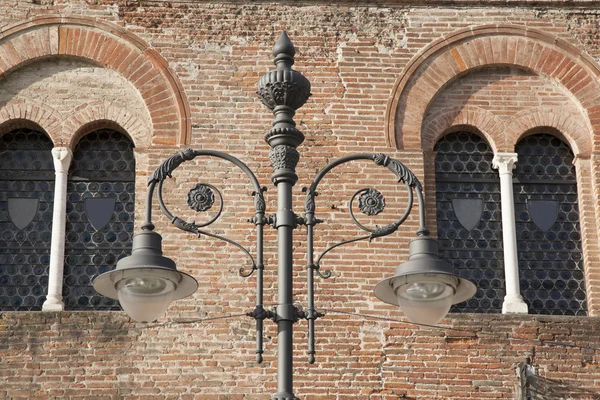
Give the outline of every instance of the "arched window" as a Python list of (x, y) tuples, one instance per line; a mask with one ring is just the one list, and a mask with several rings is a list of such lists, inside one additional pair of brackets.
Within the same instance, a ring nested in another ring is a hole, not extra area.
[(53, 145), (50, 139), (41, 131), (30, 129), (15, 129), (0, 137), (0, 311), (17, 311), (40, 310), (46, 294), (48, 285), (48, 269), (50, 257), (51, 231), (53, 208), (54, 178), (54, 169), (51, 151)]
[(500, 201), (500, 187), (498, 173), (492, 169), (493, 152), (487, 143), (475, 134), (461, 132), (446, 135), (435, 146), (436, 155), (435, 162), (437, 228), (441, 258), (450, 261), (459, 275), (474, 282), (478, 291), (472, 299), (452, 307), (452, 312), (500, 313), (505, 292), (503, 261)]
[(536, 134), (525, 138), (517, 144), (518, 161), (514, 173), (514, 195), (521, 293), (532, 314), (587, 315), (586, 295), (583, 265), (575, 168), (573, 164), (574, 155), (568, 145), (558, 138), (548, 134)]
[(66, 309), (120, 310), (118, 301), (101, 296), (94, 290), (91, 282), (94, 277), (113, 268), (118, 260), (130, 253), (134, 220), (135, 166), (132, 142), (120, 132), (109, 129), (101, 129), (84, 136), (75, 148), (67, 185), (67, 217), (64, 278), (63, 293)]

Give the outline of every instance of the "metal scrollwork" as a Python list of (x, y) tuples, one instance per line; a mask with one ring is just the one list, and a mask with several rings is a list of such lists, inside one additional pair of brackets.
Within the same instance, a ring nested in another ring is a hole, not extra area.
[(420, 182), (413, 172), (406, 167), (400, 162), (385, 155), (381, 153), (373, 154), (373, 161), (378, 165), (384, 166), (394, 173), (398, 178), (399, 182), (405, 182), (408, 186), (417, 188), (422, 191), (422, 186)]
[(179, 166), (184, 162), (191, 160), (195, 158), (197, 154), (194, 150), (190, 148), (186, 148), (170, 157), (166, 160), (158, 167), (148, 181), (150, 182), (154, 181), (157, 182), (165, 180), (167, 177), (171, 177), (171, 173)]
[(397, 221), (384, 225), (370, 228), (360, 223), (354, 215), (354, 202), (358, 196), (358, 208), (365, 214), (370, 216), (377, 215), (385, 209), (385, 199), (381, 192), (373, 188), (365, 188), (357, 190), (350, 199), (349, 210), (350, 217), (357, 227), (370, 234), (337, 243), (327, 248), (319, 257), (313, 268), (320, 277), (328, 277), (332, 274), (320, 272), (318, 267), (322, 258), (332, 250), (340, 246), (362, 240), (371, 240), (375, 238), (386, 236), (396, 231), (401, 224), (405, 221), (409, 214), (413, 204), (413, 188), (417, 190), (420, 197), (421, 184), (414, 174), (400, 162), (380, 153), (376, 154), (360, 154), (341, 158), (331, 163), (322, 171), (318, 174), (310, 188), (305, 190), (306, 194), (305, 207), (306, 219), (314, 218), (316, 187), (324, 176), (335, 167), (350, 161), (361, 160), (372, 160), (378, 165), (386, 167), (398, 177), (398, 181), (406, 185), (408, 198), (406, 209)]
[[(398, 227), (407, 219), (413, 204), (413, 191), (416, 192), (419, 205), (420, 226), (417, 232), (418, 235), (423, 235), (428, 233), (425, 223), (425, 217), (423, 207), (422, 187), (415, 175), (401, 163), (381, 153), (375, 154), (359, 154), (343, 157), (327, 165), (315, 178), (310, 187), (302, 190), (306, 193), (305, 204), (305, 224), (307, 228), (307, 282), (308, 312), (306, 318), (308, 322), (308, 361), (313, 364), (315, 360), (314, 331), (315, 320), (321, 315), (315, 314), (314, 297), (314, 274), (326, 279), (332, 276), (331, 270), (321, 270), (321, 259), (334, 249), (343, 245), (364, 240), (371, 240), (375, 238), (385, 236), (397, 231)], [(397, 221), (389, 224), (372, 228), (363, 225), (356, 219), (353, 211), (355, 198), (360, 195), (358, 202), (358, 208), (365, 214), (370, 216), (377, 215), (385, 209), (385, 199), (380, 192), (372, 188), (365, 188), (357, 190), (350, 199), (349, 212), (352, 220), (360, 229), (370, 233), (365, 235), (334, 244), (325, 249), (314, 262), (314, 228), (318, 221), (314, 215), (316, 210), (315, 199), (318, 185), (327, 173), (337, 166), (354, 160), (370, 160), (381, 166), (385, 167), (395, 174), (399, 182), (403, 182), (407, 188), (408, 197), (406, 209)]]
[[(189, 222), (171, 213), (167, 208), (163, 199), (163, 185), (166, 178), (171, 177), (171, 173), (184, 162), (192, 160), (199, 156), (210, 156), (220, 158), (230, 162), (237, 166), (249, 177), (254, 189), (253, 196), (254, 196), (255, 214), (254, 220), (257, 227), (258, 235), (262, 243), (262, 226), (264, 222), (265, 203), (263, 193), (266, 189), (261, 187), (256, 178), (249, 168), (238, 159), (220, 151), (184, 149), (165, 160), (154, 172), (149, 181), (149, 190), (153, 190), (155, 184), (158, 183), (158, 199), (159, 205), (164, 214), (171, 220), (174, 226), (181, 230), (201, 236), (207, 236), (221, 240), (234, 245), (247, 255), (250, 261), (249, 267), (244, 266), (239, 269), (239, 274), (244, 277), (250, 277), (258, 268), (255, 259), (246, 248), (235, 241), (200, 229), (211, 224), (219, 218), (223, 209), (223, 198), (221, 192), (211, 184), (199, 183), (188, 192), (188, 205), (195, 211), (206, 211), (212, 208), (217, 197), (219, 204), (219, 208), (215, 215), (207, 222), (203, 223)], [(262, 261), (262, 254), (258, 254), (258, 258)], [(150, 222), (150, 214), (146, 219)], [(262, 253), (262, 249), (256, 252)]]
[(382, 226), (377, 226), (372, 232), (370, 236), (370, 240), (374, 239), (374, 238), (386, 236), (390, 234), (395, 232), (398, 228), (400, 224), (396, 223), (391, 223), (393, 224), (389, 224)]
[(199, 227), (194, 223), (196, 222), (188, 222), (178, 217), (174, 217), (172, 220), (173, 225), (179, 229), (189, 232), (194, 233), (200, 236), (199, 231)]

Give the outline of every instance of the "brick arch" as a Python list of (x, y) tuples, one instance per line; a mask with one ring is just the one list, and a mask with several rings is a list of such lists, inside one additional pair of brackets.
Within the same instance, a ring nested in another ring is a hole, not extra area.
[(490, 146), (495, 153), (504, 147), (504, 123), (496, 116), (492, 113), (484, 109), (471, 107), (472, 108), (456, 108), (443, 113), (429, 115), (423, 123), (422, 136), (422, 147), (425, 152), (432, 151), (435, 145), (445, 134), (467, 127), (471, 127), (468, 131), (478, 132)]
[(65, 136), (69, 138), (69, 147), (73, 150), (81, 137), (93, 130), (106, 127), (115, 129), (120, 131), (130, 138), (136, 147), (144, 148), (150, 145), (149, 138), (145, 133), (147, 128), (141, 121), (121, 107), (116, 107), (109, 103), (99, 101), (81, 105), (68, 116), (65, 119), (63, 123), (63, 131)]
[(540, 131), (543, 127), (548, 127), (553, 129), (560, 133), (568, 143), (576, 156), (580, 157), (589, 158), (592, 152), (592, 143), (589, 129), (580, 123), (581, 118), (577, 116), (566, 114), (559, 108), (546, 107), (542, 107), (532, 110), (525, 110), (515, 115), (506, 126), (506, 136), (507, 148), (514, 149), (519, 140), (528, 135)]
[(399, 148), (418, 149), (422, 148), (421, 137), (421, 129), (426, 108), (438, 92), (458, 77), (472, 70), (495, 65), (513, 65), (554, 80), (565, 88), (581, 110), (590, 120), (588, 125), (597, 127), (595, 133), (600, 134), (600, 85), (598, 81), (600, 69), (594, 60), (566, 41), (540, 31), (511, 25), (497, 25), (464, 29), (437, 40), (427, 47), (409, 62), (395, 84), (386, 112), (386, 136), (389, 145)]
[(84, 59), (100, 66), (116, 70), (138, 90), (150, 115), (152, 130), (152, 143), (169, 144), (186, 144), (190, 142), (191, 126), (189, 106), (181, 84), (164, 58), (138, 37), (121, 27), (108, 22), (86, 17), (45, 16), (38, 17), (3, 28), (0, 33), (0, 78), (14, 69), (41, 58), (59, 56), (70, 56)]
[(32, 123), (43, 130), (49, 137), (55, 146), (59, 146), (63, 141), (61, 134), (61, 118), (60, 113), (49, 106), (31, 101), (16, 100), (3, 105), (0, 109), (0, 125), (3, 129), (10, 126), (29, 127), (25, 125)]

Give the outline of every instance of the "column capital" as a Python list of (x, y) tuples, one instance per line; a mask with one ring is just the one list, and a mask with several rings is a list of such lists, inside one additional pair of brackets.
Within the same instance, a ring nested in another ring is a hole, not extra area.
[(73, 154), (70, 148), (66, 147), (54, 147), (51, 151), (53, 157), (55, 172), (60, 173), (67, 173), (72, 160)]
[(496, 153), (493, 159), (492, 163), (492, 167), (499, 170), (499, 173), (508, 173), (512, 174), (512, 170), (513, 170), (518, 159), (518, 153), (510, 153), (506, 152), (504, 153)]

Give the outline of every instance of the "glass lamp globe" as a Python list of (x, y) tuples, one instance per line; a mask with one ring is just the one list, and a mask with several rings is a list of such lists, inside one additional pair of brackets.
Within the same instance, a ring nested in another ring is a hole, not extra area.
[(157, 319), (164, 314), (174, 298), (175, 284), (169, 280), (150, 276), (145, 276), (120, 280), (117, 285), (118, 299), (124, 311), (133, 319), (138, 322), (151, 322)]
[(421, 324), (434, 325), (444, 318), (449, 311), (453, 301), (453, 297), (455, 293), (454, 287), (442, 282), (432, 282), (423, 281), (419, 282), (415, 282), (400, 286), (396, 290), (396, 294), (399, 306), (401, 310), (410, 320)]
[(437, 241), (428, 235), (423, 235), (411, 240), (409, 244), (409, 260), (397, 267), (394, 276), (384, 279), (376, 285), (374, 292), (375, 296), (382, 301), (389, 304), (398, 305), (406, 317), (413, 322), (428, 325), (435, 325), (447, 315), (452, 304), (460, 303), (472, 297), (476, 291), (475, 285), (468, 280), (456, 275), (452, 266), (446, 262), (439, 259)]
[(140, 322), (151, 322), (163, 315), (173, 300), (184, 298), (194, 293), (198, 287), (197, 281), (189, 275), (177, 270), (174, 261), (163, 256), (161, 248), (162, 239), (158, 233), (146, 230), (134, 235), (132, 255), (119, 260), (115, 270), (109, 271), (95, 278), (93, 284), (96, 291), (109, 298), (118, 299), (124, 311), (134, 320)]

